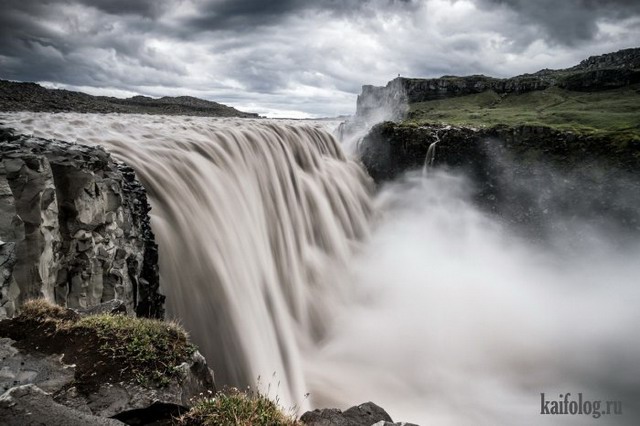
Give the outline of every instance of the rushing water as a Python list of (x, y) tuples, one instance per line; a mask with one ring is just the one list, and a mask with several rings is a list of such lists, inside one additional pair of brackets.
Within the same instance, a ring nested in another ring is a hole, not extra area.
[[(321, 124), (248, 120), (175, 117), (20, 113), (0, 115), (0, 122), (26, 133), (89, 144), (100, 144), (135, 168), (150, 194), (153, 227), (160, 247), (161, 277), (170, 315), (179, 318), (205, 353), (216, 372), (218, 382), (239, 385), (271, 381), (284, 405), (346, 407), (369, 399), (386, 408), (395, 419), (437, 425), (558, 424), (634, 424), (633, 407), (640, 389), (640, 309), (640, 247), (633, 239), (621, 246), (609, 227), (606, 233), (575, 218), (552, 217), (548, 220), (562, 224), (547, 243), (531, 242), (476, 207), (470, 200), (466, 178), (435, 171), (426, 177), (410, 176), (386, 186), (373, 196), (370, 182), (358, 163), (346, 157), (340, 146)], [(556, 400), (559, 393), (583, 393), (585, 399), (622, 399), (625, 416), (540, 416), (540, 392)]]

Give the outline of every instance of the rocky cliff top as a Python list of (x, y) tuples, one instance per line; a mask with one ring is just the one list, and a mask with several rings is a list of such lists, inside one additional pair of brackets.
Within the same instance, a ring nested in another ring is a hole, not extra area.
[(175, 97), (163, 97), (158, 99), (142, 96), (135, 96), (131, 98), (123, 99), (101, 96), (94, 96), (79, 92), (55, 89), (48, 89), (34, 83), (16, 82), (0, 80), (0, 111), (68, 112), (93, 113), (126, 113), (226, 117), (259, 118), (258, 114), (243, 112), (231, 107), (218, 103), (187, 96)]
[(569, 69), (571, 70), (590, 70), (612, 68), (621, 68), (640, 69), (640, 48), (630, 48), (611, 53), (596, 56), (592, 56), (582, 61), (577, 65)]
[(428, 79), (399, 77), (389, 82), (385, 87), (363, 86), (361, 94), (358, 98), (356, 116), (361, 118), (385, 114), (387, 119), (397, 120), (403, 118), (409, 104), (445, 99), (493, 91), (499, 95), (518, 94), (543, 90), (553, 87), (574, 91), (599, 91), (622, 87), (640, 83), (640, 48), (633, 48), (603, 55), (590, 57), (572, 68), (557, 70), (544, 69), (532, 74), (527, 74), (505, 79), (495, 78), (482, 75), (462, 76), (446, 76)]

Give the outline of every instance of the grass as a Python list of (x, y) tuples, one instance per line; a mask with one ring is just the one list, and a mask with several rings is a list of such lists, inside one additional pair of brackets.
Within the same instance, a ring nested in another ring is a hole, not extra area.
[(44, 299), (35, 299), (25, 302), (20, 309), (20, 314), (18, 318), (22, 321), (49, 322), (58, 323), (75, 320), (79, 318), (77, 314), (58, 305), (52, 304)]
[(279, 405), (277, 399), (275, 402), (259, 392), (248, 390), (243, 392), (232, 388), (218, 393), (214, 396), (201, 398), (196, 400), (190, 411), (178, 419), (178, 426), (214, 425), (218, 426), (301, 426), (302, 424), (296, 420), (294, 415), (287, 415)]
[(79, 386), (94, 387), (106, 382), (131, 381), (144, 386), (165, 386), (178, 375), (177, 366), (188, 360), (195, 350), (194, 346), (189, 343), (187, 334), (178, 324), (145, 318), (138, 318), (121, 315), (101, 314), (82, 318), (75, 312), (39, 299), (25, 302), (18, 317), (0, 322), (0, 336), (10, 337), (23, 347), (45, 353), (64, 353), (65, 359), (77, 364), (76, 381)]
[(435, 123), (476, 127), (489, 127), (501, 124), (513, 126), (522, 125), (532, 125), (545, 126), (565, 131), (571, 131), (584, 134), (611, 135), (626, 139), (640, 139), (640, 84), (627, 87), (596, 92), (575, 92), (553, 87), (540, 91), (534, 91), (521, 94), (512, 94), (500, 95), (492, 91), (487, 91), (478, 94), (410, 104), (409, 114), (405, 124), (412, 125)]
[(176, 372), (176, 367), (186, 360), (195, 351), (195, 347), (190, 344), (186, 332), (176, 324), (145, 318), (135, 318), (122, 315), (113, 315), (104, 314), (82, 318), (72, 325), (72, 329), (95, 333), (101, 341), (99, 351), (121, 365), (123, 370), (133, 375), (138, 383), (146, 385), (150, 384), (167, 385)]

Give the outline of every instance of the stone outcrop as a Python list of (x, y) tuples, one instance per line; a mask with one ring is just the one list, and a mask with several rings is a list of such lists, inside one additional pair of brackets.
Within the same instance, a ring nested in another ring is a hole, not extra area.
[(344, 411), (337, 409), (318, 409), (304, 413), (300, 419), (304, 424), (311, 426), (369, 426), (380, 423), (385, 424), (385, 422), (392, 424), (392, 419), (386, 411), (372, 402), (368, 402), (357, 406), (352, 407)]
[(623, 229), (626, 236), (640, 234), (640, 214), (635, 206), (640, 205), (640, 140), (619, 140), (606, 136), (585, 135), (534, 126), (499, 126), (481, 129), (438, 125), (413, 126), (386, 122), (373, 127), (359, 145), (361, 160), (375, 181), (382, 184), (413, 170), (424, 172), (428, 148), (433, 144), (431, 167), (435, 169), (446, 169), (463, 174), (469, 179), (472, 199), (480, 205), (510, 222), (531, 226), (539, 235), (548, 215), (559, 214), (601, 225), (612, 221)]
[(105, 426), (120, 426), (126, 424), (114, 419), (103, 418), (69, 408), (56, 402), (51, 395), (34, 385), (24, 385), (11, 389), (0, 396), (0, 414), (1, 424), (7, 426), (39, 426), (43, 425), (54, 426), (84, 426), (88, 425)]
[(115, 298), (123, 301), (129, 311), (143, 316), (162, 317), (164, 296), (160, 295), (157, 261), (157, 248), (149, 222), (146, 192), (137, 180), (132, 169), (116, 162), (101, 148), (15, 135), (0, 129), (0, 265), (2, 276), (0, 283), (0, 318), (12, 317), (24, 301), (35, 298), (45, 298), (60, 305), (75, 308), (87, 308)]
[(640, 82), (640, 48), (635, 48), (590, 58), (571, 68), (562, 70), (542, 70), (532, 74), (527, 74), (505, 79), (495, 78), (482, 75), (476, 75), (460, 77), (456, 76), (447, 76), (427, 79), (398, 77), (383, 87), (364, 85), (357, 101), (356, 121), (365, 121), (371, 123), (383, 121), (375, 118), (381, 117), (385, 120), (397, 121), (405, 118), (409, 104), (475, 94), (491, 90), (499, 94), (522, 93), (545, 89), (554, 86), (570, 90), (585, 91), (596, 91), (621, 87)]
[(437, 125), (427, 125), (419, 126), (398, 124), (391, 122), (383, 122), (373, 127), (364, 138), (359, 146), (360, 157), (372, 178), (379, 183), (393, 179), (406, 171), (423, 167), (429, 146), (437, 141), (436, 155), (434, 159), (434, 165), (466, 169), (472, 176), (480, 178), (488, 172), (489, 157), (500, 147), (517, 157), (526, 158), (531, 161), (538, 159), (548, 161), (566, 169), (581, 164), (610, 166), (631, 173), (635, 173), (640, 170), (640, 140), (631, 140), (619, 141), (609, 136), (586, 135), (556, 130), (548, 127), (523, 125), (514, 127), (504, 126), (477, 129), (468, 127)]

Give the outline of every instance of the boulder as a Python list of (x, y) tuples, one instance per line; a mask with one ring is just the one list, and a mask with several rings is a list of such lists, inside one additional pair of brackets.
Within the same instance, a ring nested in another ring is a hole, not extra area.
[(352, 407), (344, 411), (337, 409), (318, 409), (304, 413), (299, 419), (304, 423), (311, 426), (369, 426), (381, 422), (387, 422), (393, 424), (391, 418), (386, 411), (372, 402), (368, 402)]

